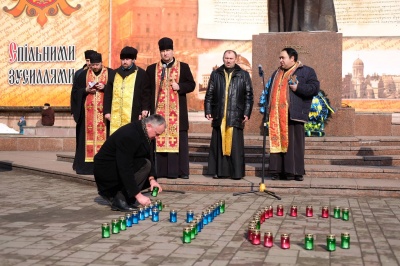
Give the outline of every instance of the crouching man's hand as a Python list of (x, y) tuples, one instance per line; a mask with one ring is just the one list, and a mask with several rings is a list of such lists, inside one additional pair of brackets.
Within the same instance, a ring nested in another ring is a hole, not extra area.
[(160, 190), (157, 192), (162, 192), (162, 188), (159, 184), (155, 179), (155, 178), (151, 176), (152, 177), (149, 177), (150, 186), (150, 190), (153, 191), (154, 187), (158, 187), (159, 189)]
[(151, 202), (150, 198), (143, 195), (142, 193), (138, 193), (135, 197), (138, 203), (142, 205), (143, 206), (151, 204)]

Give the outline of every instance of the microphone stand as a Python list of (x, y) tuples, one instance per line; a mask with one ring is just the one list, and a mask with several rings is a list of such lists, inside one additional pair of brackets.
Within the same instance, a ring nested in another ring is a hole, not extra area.
[[(158, 89), (157, 96), (156, 100), (154, 113), (157, 113), (157, 111), (161, 89), (162, 84), (165, 78), (166, 66), (164, 63), (162, 71), (159, 85)], [(158, 179), (158, 175), (157, 155), (157, 150), (156, 152), (157, 146), (156, 139), (154, 139), (154, 161), (155, 171)], [(172, 190), (163, 190), (163, 192), (171, 192), (185, 194), (185, 192), (184, 191)], [(157, 69), (157, 64), (156, 67)], [(156, 74), (157, 76), (157, 73)]]
[(263, 192), (279, 200), (281, 200), (281, 198), (272, 191), (266, 190), (266, 186), (264, 182), (265, 176), (265, 166), (266, 148), (266, 144), (267, 122), (267, 112), (268, 104), (269, 88), (266, 88), (265, 83), (264, 76), (264, 72), (261, 67), (260, 65), (259, 68), (259, 73), (260, 77), (262, 77), (263, 90), (265, 98), (264, 105), (263, 104), (264, 109), (263, 120), (263, 145), (262, 166), (262, 177), (261, 182), (259, 185), (259, 190), (257, 191), (252, 189), (251, 191), (245, 192), (241, 192), (233, 193), (233, 197), (234, 196), (251, 193)]

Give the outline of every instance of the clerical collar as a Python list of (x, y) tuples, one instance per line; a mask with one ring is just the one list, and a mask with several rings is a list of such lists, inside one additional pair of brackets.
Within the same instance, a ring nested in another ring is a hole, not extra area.
[(167, 63), (162, 60), (161, 59), (162, 64), (165, 64), (166, 65), (166, 69), (167, 68), (171, 67), (174, 63), (175, 62), (175, 58), (173, 56), (173, 59), (168, 63)]

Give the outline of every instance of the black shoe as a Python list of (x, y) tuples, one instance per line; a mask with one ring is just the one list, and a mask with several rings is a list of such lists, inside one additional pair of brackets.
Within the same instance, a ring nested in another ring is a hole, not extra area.
[(280, 175), (278, 174), (272, 174), (271, 176), (271, 180), (279, 180), (280, 179)]
[(231, 177), (232, 180), (241, 180), (243, 178), (235, 178)]
[(99, 195), (110, 205), (112, 205), (113, 199), (113, 197), (111, 197), (101, 192), (98, 192)]
[(213, 179), (218, 179), (220, 178), (216, 175), (213, 175)]
[(189, 176), (187, 175), (179, 175), (179, 178), (184, 179), (189, 179)]
[(126, 212), (134, 210), (134, 208), (131, 208), (126, 201), (126, 200), (123, 194), (119, 191), (118, 192), (114, 198), (111, 205), (111, 209), (115, 211), (116, 210)]
[(303, 181), (304, 179), (302, 175), (295, 175), (295, 180), (298, 181)]
[(295, 175), (291, 174), (285, 174), (286, 178), (286, 180), (292, 181), (290, 180), (295, 180)]

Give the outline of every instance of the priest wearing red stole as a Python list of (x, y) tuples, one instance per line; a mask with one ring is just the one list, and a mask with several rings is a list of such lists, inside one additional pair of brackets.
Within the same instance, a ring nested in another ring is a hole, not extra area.
[(70, 106), (73, 111), (74, 119), (76, 123), (77, 141), (74, 163), (75, 170), (77, 174), (88, 175), (93, 175), (93, 160), (95, 155), (106, 140), (107, 133), (105, 121), (103, 114), (104, 93), (107, 89), (108, 79), (112, 78), (114, 74), (113, 70), (102, 65), (102, 57), (100, 53), (95, 52), (89, 55), (90, 63), (90, 67), (81, 73), (74, 84), (71, 95), (74, 106)]
[[(165, 37), (158, 41), (161, 60), (149, 66), (146, 71), (149, 77), (151, 85), (151, 107), (150, 112), (162, 115), (167, 120), (167, 127), (164, 133), (157, 138), (156, 149), (157, 174), (160, 177), (189, 179), (189, 163), (188, 132), (189, 126), (186, 94), (194, 91), (196, 85), (191, 72), (189, 65), (183, 62), (179, 61), (174, 57), (173, 40), (169, 38)], [(147, 115), (146, 112), (141, 115)]]

